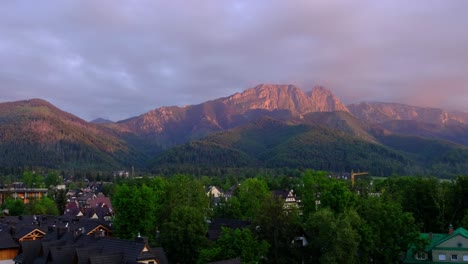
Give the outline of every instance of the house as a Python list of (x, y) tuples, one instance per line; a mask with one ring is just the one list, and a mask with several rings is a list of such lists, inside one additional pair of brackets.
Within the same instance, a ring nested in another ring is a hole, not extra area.
[(457, 262), (468, 263), (468, 231), (461, 227), (453, 231), (453, 226), (450, 224), (448, 233), (421, 233), (420, 238), (427, 241), (428, 245), (423, 249), (417, 250), (413, 244), (407, 252), (406, 257), (403, 263), (446, 263)]
[(217, 218), (219, 219), (214, 219), (209, 225), (207, 233), (207, 238), (212, 241), (215, 241), (220, 237), (222, 232), (222, 228), (239, 229), (241, 229), (249, 227), (251, 223), (250, 221), (246, 221), (234, 219)]
[(210, 197), (218, 198), (224, 196), (224, 194), (221, 188), (216, 186), (209, 186), (206, 190), (207, 197), (208, 196), (212, 196)]
[(19, 182), (14, 182), (11, 186), (7, 187), (4, 187), (0, 189), (0, 205), (3, 204), (6, 200), (10, 198), (15, 199), (21, 199), (25, 204), (29, 203), (32, 199), (39, 199), (42, 197), (47, 195), (48, 189), (44, 188), (27, 188), (23, 183)]
[(237, 184), (233, 185), (226, 191), (224, 195), (226, 199), (230, 198), (230, 197), (234, 196), (235, 193), (237, 189), (240, 185), (241, 184)]
[(26, 244), (29, 249), (30, 245), (32, 248), (43, 239), (51, 234), (57, 238), (68, 232), (95, 237), (112, 237), (112, 229), (108, 221), (79, 218), (72, 218), (63, 216), (57, 217), (42, 215), (44, 216), (9, 216), (0, 218), (0, 261), (11, 260), (17, 256), (22, 245), (26, 242), (34, 242)]
[(14, 258), (15, 264), (42, 263), (96, 263), (121, 264), (130, 263), (167, 264), (167, 258), (162, 248), (149, 248), (146, 238), (138, 237), (133, 240), (128, 240), (97, 236), (92, 236), (79, 233), (66, 232), (60, 236), (50, 233), (40, 241), (28, 241), (21, 244), (20, 253)]
[(278, 199), (281, 199), (282, 202), (284, 202), (283, 207), (286, 210), (300, 209), (300, 203), (301, 201), (295, 195), (293, 190), (274, 190), (276, 191), (272, 191), (273, 196)]
[(206, 195), (212, 199), (214, 205), (217, 206), (221, 203), (223, 198), (224, 198), (224, 193), (220, 187), (214, 186), (209, 186), (209, 187), (205, 189), (206, 193)]
[(78, 216), (79, 217), (83, 216), (87, 218), (108, 220), (112, 219), (114, 212), (111, 203), (110, 198), (105, 196), (100, 192), (96, 194), (90, 189), (87, 188), (78, 192), (74, 192), (73, 195), (68, 198), (67, 203), (64, 214), (68, 216), (74, 217)]

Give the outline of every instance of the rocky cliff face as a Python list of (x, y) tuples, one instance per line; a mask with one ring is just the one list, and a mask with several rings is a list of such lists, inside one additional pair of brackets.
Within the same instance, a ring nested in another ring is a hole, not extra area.
[(245, 92), (235, 94), (223, 100), (225, 104), (233, 106), (241, 112), (243, 111), (256, 109), (271, 110), (287, 110), (294, 114), (301, 115), (312, 112), (321, 112), (344, 111), (349, 112), (346, 106), (342, 104), (340, 100), (330, 91), (320, 86), (314, 87), (310, 92), (306, 94), (299, 88), (293, 85), (280, 85), (262, 84), (244, 91)]
[(156, 109), (137, 117), (119, 122), (128, 129), (141, 134), (154, 134), (168, 133), (182, 135), (185, 130), (185, 134), (204, 135), (209, 132), (224, 130), (253, 120), (262, 115), (283, 118), (300, 118), (305, 114), (312, 112), (349, 111), (341, 101), (328, 90), (322, 87), (316, 87), (307, 94), (294, 85), (281, 85), (263, 84), (233, 95), (197, 105), (182, 107), (164, 107)]
[(441, 109), (433, 108), (418, 107), (392, 103), (362, 103), (348, 106), (354, 116), (368, 123), (376, 124), (382, 128), (395, 134), (416, 136), (434, 139), (443, 139), (467, 146), (468, 144), (468, 114), (460, 112), (448, 112)]
[(441, 125), (460, 124), (468, 124), (468, 115), (464, 113), (448, 112), (441, 109), (435, 108), (419, 107), (393, 103), (361, 103), (359, 104), (353, 104), (348, 106), (349, 109), (354, 116), (364, 121), (374, 123), (384, 123), (393, 120), (412, 120), (425, 123)]
[(338, 111), (349, 112), (349, 110), (331, 91), (321, 86), (316, 86), (308, 95), (309, 99), (315, 106), (314, 112), (331, 112)]

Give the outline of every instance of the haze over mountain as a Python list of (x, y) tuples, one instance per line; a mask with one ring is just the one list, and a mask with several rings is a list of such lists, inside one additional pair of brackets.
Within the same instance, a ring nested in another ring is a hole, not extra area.
[[(135, 117), (114, 123), (101, 120), (89, 123), (58, 109), (49, 103), (38, 99), (0, 104), (0, 152), (4, 158), (1, 162), (3, 167), (33, 166), (59, 168), (92, 167), (100, 168), (128, 168), (136, 163), (142, 168), (190, 168), (194, 166), (213, 167), (225, 166), (234, 167), (307, 167), (332, 170), (367, 169), (379, 175), (389, 175), (393, 172), (402, 173), (432, 173), (434, 164), (446, 169), (443, 176), (455, 174), (462, 169), (468, 154), (468, 128), (465, 113), (451, 113), (439, 109), (415, 107), (398, 104), (368, 103), (346, 106), (330, 91), (323, 87), (317, 86), (305, 93), (295, 85), (262, 84), (233, 95), (195, 105), (180, 107), (161, 107)], [(427, 157), (428, 149), (440, 149), (431, 158)], [(409, 148), (410, 144), (400, 144), (409, 140), (417, 145)], [(418, 148), (425, 149), (424, 153), (419, 153)]]

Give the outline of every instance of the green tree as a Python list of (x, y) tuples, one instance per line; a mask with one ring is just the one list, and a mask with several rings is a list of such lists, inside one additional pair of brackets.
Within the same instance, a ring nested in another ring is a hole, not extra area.
[(44, 183), (42, 175), (38, 174), (33, 171), (25, 171), (22, 176), (22, 180), (26, 187), (29, 188), (38, 188), (43, 187)]
[(169, 258), (177, 262), (184, 263), (195, 263), (198, 258), (198, 253), (206, 243), (206, 238), (207, 226), (205, 222), (205, 217), (203, 212), (194, 207), (186, 206), (177, 206), (172, 211), (169, 219), (163, 224), (161, 234), (162, 243), (168, 254)]
[(26, 208), (22, 200), (18, 199), (7, 199), (2, 206), (2, 210), (4, 209), (8, 209), (9, 213), (9, 215), (16, 216), (23, 215), (25, 214), (25, 210)]
[(271, 197), (268, 201), (263, 204), (259, 211), (258, 215), (252, 223), (260, 239), (266, 240), (271, 246), (267, 258), (269, 263), (299, 263), (302, 257), (294, 246), (293, 242), (295, 238), (303, 235), (301, 225), (301, 219), (299, 214), (299, 210), (293, 209), (285, 211), (284, 206), (284, 202), (281, 198)]
[(205, 194), (203, 185), (198, 181), (191, 177), (183, 175), (177, 175), (169, 178), (163, 202), (164, 206), (162, 210), (164, 214), (161, 227), (161, 242), (167, 253), (169, 258), (176, 262), (187, 263), (195, 263), (198, 258), (198, 252), (206, 245), (207, 241), (206, 237), (207, 227), (206, 220), (209, 216), (208, 212), (209, 208), (209, 197)]
[[(124, 184), (115, 186), (115, 191), (112, 197), (112, 202), (115, 212), (115, 219), (114, 223), (116, 232), (120, 237), (130, 239), (135, 237), (139, 234), (148, 238), (151, 244), (155, 242), (161, 216), (164, 212), (161, 208), (165, 193), (165, 181), (161, 178), (157, 178), (145, 183), (137, 182), (130, 182), (131, 185)], [(147, 187), (146, 183), (151, 184)]]
[(362, 262), (367, 262), (373, 259), (373, 263), (399, 263), (401, 252), (406, 252), (409, 244), (416, 244), (419, 236), (418, 226), (415, 224), (414, 219), (411, 214), (403, 211), (399, 203), (391, 200), (378, 197), (369, 197), (359, 201), (358, 212), (362, 219), (362, 223), (359, 227), (362, 241), (359, 250), (359, 255)]
[(57, 172), (49, 172), (45, 178), (44, 181), (45, 186), (48, 188), (52, 186), (55, 186), (59, 184), (60, 182), (60, 178)]
[(326, 172), (320, 171), (317, 172), (309, 170), (303, 174), (303, 187), (300, 191), (303, 203), (304, 210), (304, 214), (308, 215), (313, 212), (318, 208), (327, 207), (336, 212), (342, 212), (347, 208), (354, 206), (357, 198), (355, 194), (350, 191), (347, 182), (328, 177)]
[(415, 219), (416, 223), (422, 223), (422, 232), (444, 232), (450, 221), (450, 211), (452, 211), (451, 207), (453, 187), (452, 183), (441, 183), (439, 179), (428, 177), (392, 177), (386, 180), (384, 196), (391, 200), (396, 201), (401, 204), (403, 211), (412, 213)]
[(254, 219), (259, 213), (264, 203), (268, 202), (271, 197), (271, 193), (268, 188), (266, 183), (264, 180), (257, 178), (251, 178), (246, 180), (238, 187), (236, 195), (239, 201), (241, 211), (243, 218), (248, 219)]
[(53, 197), (54, 197), (54, 201), (57, 207), (59, 213), (62, 214), (66, 211), (65, 210), (67, 203), (66, 190), (64, 189), (58, 189), (60, 190), (56, 190)]
[(58, 209), (56, 205), (53, 200), (48, 197), (42, 197), (42, 198), (35, 200), (31, 200), (29, 204), (28, 203), (26, 207), (28, 212), (28, 214), (34, 214), (38, 215), (42, 214), (53, 215), (58, 215), (59, 213)]
[(347, 209), (339, 213), (335, 213), (332, 209), (325, 207), (309, 214), (305, 223), (305, 229), (309, 239), (309, 247), (311, 254), (311, 259), (307, 259), (312, 263), (359, 263), (357, 253), (361, 240), (358, 228), (361, 223), (361, 219), (354, 209)]
[(232, 229), (223, 227), (221, 235), (217, 241), (211, 247), (202, 249), (198, 261), (199, 264), (240, 257), (243, 263), (258, 263), (266, 255), (269, 246), (267, 242), (263, 240), (258, 241), (248, 228), (240, 229)]
[(468, 211), (468, 176), (459, 176), (456, 178), (455, 185), (453, 191), (452, 203), (453, 205), (451, 221), (455, 224), (463, 225), (464, 223), (468, 223), (463, 220), (465, 218)]
[(220, 197), (218, 206), (214, 207), (214, 217), (217, 218), (222, 218), (241, 219), (242, 217), (241, 206), (238, 198), (234, 196), (228, 198), (224, 197)]

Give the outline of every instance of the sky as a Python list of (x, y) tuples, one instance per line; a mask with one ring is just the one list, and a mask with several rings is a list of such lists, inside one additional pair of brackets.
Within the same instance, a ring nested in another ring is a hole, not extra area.
[(317, 84), (327, 87), (346, 104), (368, 101), (396, 102), (420, 106), (428, 106), (468, 112), (468, 0), (342, 0), (199, 0), (195, 1), (179, 0), (164, 1), (150, 0), (2, 0), (0, 7), (0, 102), (40, 98), (50, 102), (63, 110), (89, 121), (99, 117), (116, 121), (139, 115), (158, 107), (191, 105), (233, 94), (263, 83), (280, 84), (295, 84), (307, 92)]

